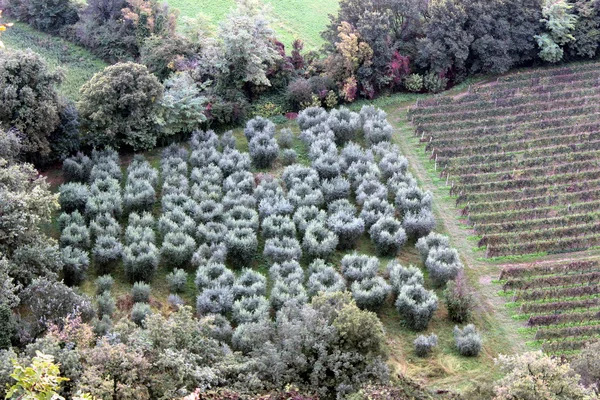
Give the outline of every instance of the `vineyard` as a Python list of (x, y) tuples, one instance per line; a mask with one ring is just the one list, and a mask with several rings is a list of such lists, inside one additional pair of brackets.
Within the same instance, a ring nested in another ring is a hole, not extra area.
[(474, 86), (464, 95), (454, 97), (440, 97), (418, 102), (409, 112), (409, 117), (441, 177), (445, 180), (460, 209), (479, 237), (478, 246), (486, 249), (486, 257), (494, 257), (579, 251), (600, 245), (600, 193), (597, 189), (600, 181), (600, 70), (595, 62), (566, 67), (523, 72), (502, 77), (491, 83)]
[(542, 262), (527, 265), (505, 266), (499, 277), (505, 294), (511, 296), (512, 304), (518, 311), (517, 319), (526, 320), (526, 326), (534, 332), (534, 339), (547, 353), (565, 355), (579, 350), (589, 343), (596, 341), (600, 338), (600, 271), (600, 263), (596, 260), (580, 260), (582, 261)]

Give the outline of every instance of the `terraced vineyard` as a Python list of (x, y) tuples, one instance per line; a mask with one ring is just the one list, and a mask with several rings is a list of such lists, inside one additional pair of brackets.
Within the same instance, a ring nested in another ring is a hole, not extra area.
[(587, 344), (600, 339), (600, 272), (600, 263), (596, 259), (566, 262), (547, 262), (528, 265), (505, 266), (501, 273), (500, 277), (505, 293), (512, 295), (513, 306), (517, 307), (519, 313), (518, 318), (527, 321), (525, 325), (535, 332), (534, 340), (538, 341), (544, 351), (554, 354), (567, 355), (582, 348)]
[(451, 187), (450, 193), (456, 196), (456, 202), (480, 238), (478, 246), (486, 248), (486, 257), (496, 257), (542, 253), (555, 253), (584, 250), (600, 245), (600, 80), (600, 63), (588, 63), (568, 67), (529, 71), (500, 77), (496, 82), (474, 86), (464, 96), (433, 98), (420, 102), (408, 112), (416, 130), (441, 175)]

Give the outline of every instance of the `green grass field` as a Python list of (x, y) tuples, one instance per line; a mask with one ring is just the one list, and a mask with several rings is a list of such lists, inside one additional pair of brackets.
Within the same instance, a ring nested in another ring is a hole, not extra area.
[(37, 31), (23, 23), (16, 23), (4, 33), (1, 38), (8, 49), (24, 50), (29, 49), (41, 55), (53, 70), (61, 67), (65, 74), (65, 78), (59, 89), (60, 93), (70, 99), (75, 100), (79, 99), (79, 88), (97, 72), (104, 68), (108, 65), (93, 55), (88, 51), (63, 39)]
[[(306, 50), (317, 50), (323, 42), (320, 35), (328, 23), (328, 15), (336, 13), (338, 6), (338, 0), (265, 0), (271, 7), (272, 26), (276, 30), (277, 36), (289, 49), (293, 41), (298, 38), (304, 41)], [(219, 23), (235, 4), (235, 0), (222, 0), (218, 1), (208, 0), (167, 0), (168, 4), (180, 11), (180, 17), (194, 17), (201, 13), (208, 17), (215, 25)]]

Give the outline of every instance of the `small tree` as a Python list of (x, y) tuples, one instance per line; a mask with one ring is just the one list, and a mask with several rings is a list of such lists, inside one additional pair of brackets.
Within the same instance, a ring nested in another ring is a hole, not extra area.
[(145, 66), (129, 62), (115, 64), (96, 74), (81, 88), (81, 99), (78, 104), (83, 132), (83, 139), (87, 144), (97, 146), (111, 146), (116, 148), (127, 146), (137, 150), (154, 148), (158, 135), (158, 127), (156, 119), (157, 111), (157, 105), (163, 94), (163, 88), (157, 78), (149, 72)]
[(407, 237), (401, 223), (393, 217), (383, 217), (370, 228), (369, 232), (379, 254), (382, 255), (396, 255), (400, 249), (407, 242)]
[(593, 398), (592, 393), (579, 384), (579, 376), (573, 373), (568, 364), (560, 362), (560, 359), (546, 355), (539, 351), (509, 356), (500, 355), (495, 361), (505, 375), (502, 379), (496, 381), (494, 386), (495, 394), (494, 400), (522, 399), (527, 400), (547, 399), (568, 400), (581, 400)]
[(60, 370), (58, 365), (54, 364), (54, 357), (37, 351), (36, 356), (32, 358), (31, 366), (27, 367), (22, 366), (15, 360), (13, 360), (14, 371), (10, 376), (16, 381), (7, 391), (6, 398), (33, 399), (63, 399), (59, 394), (61, 383), (69, 379), (60, 377)]
[(444, 292), (444, 299), (447, 307), (450, 320), (459, 323), (463, 323), (469, 320), (471, 315), (472, 309), (474, 305), (473, 298), (469, 291), (463, 271), (460, 271), (454, 281), (448, 282), (446, 290)]
[(413, 343), (415, 347), (415, 352), (417, 356), (421, 357), (425, 357), (430, 354), (433, 348), (437, 345), (438, 339), (437, 335), (433, 334), (427, 336), (423, 335), (419, 335), (414, 341)]
[(438, 306), (438, 299), (434, 292), (428, 291), (420, 285), (406, 285), (401, 288), (397, 300), (395, 304), (398, 311), (405, 321), (406, 326), (418, 331), (426, 329)]
[(62, 82), (62, 76), (60, 72), (52, 72), (41, 56), (28, 49), (27, 51), (3, 51), (0, 60), (0, 123), (8, 127), (13, 127), (19, 130), (24, 136), (22, 144), (25, 154), (46, 157), (50, 152), (49, 136), (60, 124), (61, 105), (56, 87)]
[(471, 357), (476, 357), (479, 353), (481, 351), (482, 343), (481, 337), (477, 330), (473, 324), (468, 324), (470, 325), (465, 326), (462, 330), (456, 325), (453, 332), (455, 340), (456, 347), (459, 353), (464, 356)]
[(571, 365), (574, 371), (581, 375), (581, 383), (587, 387), (592, 388), (598, 395), (600, 392), (600, 359), (598, 356), (600, 353), (600, 342), (598, 342), (589, 344), (572, 360)]

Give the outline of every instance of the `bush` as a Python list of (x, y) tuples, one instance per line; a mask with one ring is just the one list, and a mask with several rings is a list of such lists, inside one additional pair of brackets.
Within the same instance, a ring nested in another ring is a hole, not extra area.
[(359, 307), (363, 309), (376, 310), (382, 306), (391, 291), (391, 287), (385, 281), (382, 277), (374, 277), (372, 278), (368, 278), (358, 281), (354, 281), (351, 286), (351, 291), (354, 299)]
[(306, 167), (298, 164), (294, 164), (285, 168), (282, 175), (282, 179), (289, 191), (299, 184), (308, 184), (310, 187), (315, 188), (319, 186), (319, 177), (317, 171), (309, 167)]
[(341, 176), (337, 176), (330, 179), (323, 180), (321, 189), (323, 194), (325, 203), (328, 204), (336, 200), (349, 198), (350, 194), (350, 182), (345, 178)]
[(282, 162), (284, 166), (288, 166), (296, 163), (298, 157), (297, 152), (293, 149), (284, 149), (282, 153)]
[(211, 165), (217, 165), (221, 155), (214, 147), (201, 147), (192, 151), (189, 161), (190, 165), (195, 168), (203, 167), (207, 167)]
[(365, 255), (360, 255), (355, 252), (354, 253), (346, 255), (341, 259), (341, 272), (346, 279), (350, 281), (361, 281), (365, 279), (373, 278), (377, 275), (379, 268), (379, 262), (378, 258)]
[(130, 316), (131, 320), (138, 326), (142, 326), (146, 318), (152, 314), (152, 312), (149, 304), (145, 303), (135, 303), (132, 308)]
[(101, 337), (105, 336), (108, 334), (112, 327), (112, 322), (109, 316), (104, 314), (101, 318), (97, 318), (94, 322), (93, 326), (94, 334), (96, 334), (96, 336)]
[(149, 182), (153, 188), (156, 188), (158, 184), (158, 171), (150, 165), (143, 155), (138, 154), (134, 156), (132, 163), (127, 168), (127, 183), (133, 183), (134, 181), (141, 180)]
[(304, 250), (307, 255), (312, 258), (327, 258), (333, 254), (338, 244), (338, 238), (333, 232), (329, 230), (322, 223), (314, 222), (309, 224), (304, 234), (303, 245)]
[(143, 281), (150, 282), (158, 266), (158, 250), (154, 244), (149, 242), (134, 242), (123, 249), (123, 261), (125, 274), (130, 282)]
[(389, 281), (395, 293), (399, 293), (401, 288), (408, 285), (424, 285), (424, 278), (422, 272), (417, 268), (412, 265), (406, 268), (401, 265), (397, 260), (393, 260), (388, 263), (387, 269), (389, 276)]
[(275, 310), (279, 310), (287, 304), (293, 302), (300, 305), (306, 303), (308, 299), (305, 289), (301, 284), (296, 281), (290, 282), (276, 281), (271, 292), (270, 302), (272, 306)]
[(230, 343), (232, 338), (233, 330), (230, 323), (226, 317), (222, 315), (218, 314), (208, 315), (200, 321), (202, 327), (202, 331), (206, 333), (208, 337), (212, 338), (218, 341), (225, 343)]
[(380, 181), (381, 173), (378, 167), (374, 162), (370, 161), (365, 162), (363, 161), (359, 161), (353, 163), (348, 167), (347, 172), (352, 188), (357, 189), (363, 181)]
[(341, 144), (347, 143), (349, 141), (354, 139), (361, 127), (361, 122), (359, 114), (352, 112), (342, 106), (342, 108), (331, 110), (327, 123), (336, 136), (336, 143)]
[(429, 273), (430, 278), (435, 286), (440, 287), (444, 286), (449, 280), (454, 280), (463, 267), (456, 249), (436, 247), (431, 249), (425, 263), (425, 265)]
[(77, 182), (72, 182), (70, 183), (62, 184), (59, 189), (59, 202), (62, 210), (66, 212), (71, 212), (76, 210), (82, 212), (85, 210), (87, 200), (90, 195), (89, 187), (85, 184)]
[(85, 225), (86, 223), (85, 218), (77, 210), (72, 213), (62, 213), (57, 219), (59, 230), (64, 230), (68, 226), (72, 224), (81, 225)]
[(103, 235), (97, 238), (93, 251), (95, 265), (102, 271), (110, 270), (112, 266), (120, 260), (123, 253), (123, 249), (121, 244), (116, 237)]
[(258, 242), (255, 231), (249, 228), (237, 228), (228, 232), (225, 238), (225, 242), (228, 256), (237, 267), (241, 267), (250, 264), (254, 258), (256, 254), (258, 246)]
[(432, 232), (429, 235), (419, 238), (416, 244), (416, 248), (420, 255), (423, 262), (425, 262), (431, 249), (439, 247), (442, 248), (447, 248), (450, 246), (448, 237), (443, 235)]
[(354, 142), (348, 142), (341, 151), (341, 157), (345, 166), (348, 167), (355, 163), (361, 162), (366, 163), (374, 161), (373, 154), (369, 151), (365, 152), (362, 147), (358, 144)]
[(381, 109), (375, 107), (371, 105), (364, 105), (361, 109), (359, 114), (361, 118), (361, 122), (364, 124), (369, 120), (380, 119), (378, 120), (383, 120), (387, 118), (387, 113)]
[(455, 326), (453, 331), (455, 340), (455, 344), (458, 351), (462, 356), (471, 357), (476, 357), (481, 350), (482, 344), (482, 340), (480, 335), (477, 330), (473, 324), (469, 324), (461, 330), (458, 326)]
[(63, 275), (66, 284), (71, 286), (80, 284), (85, 279), (89, 264), (89, 256), (87, 252), (83, 250), (69, 246), (68, 246), (61, 249), (61, 257), (63, 264)]
[(255, 181), (254, 176), (251, 172), (247, 171), (238, 171), (228, 176), (225, 180), (223, 184), (223, 189), (227, 192), (231, 191), (240, 190), (242, 193), (253, 194), (255, 186)]
[(221, 186), (224, 178), (221, 169), (217, 166), (212, 164), (207, 166), (199, 168), (197, 167), (193, 168), (190, 176), (190, 180), (195, 183), (202, 184), (203, 182), (207, 182), (216, 185)]
[(415, 186), (412, 186), (404, 188), (397, 191), (395, 200), (396, 206), (400, 212), (405, 213), (411, 212), (416, 213), (420, 212), (423, 208), (431, 210), (432, 204), (432, 196), (430, 192), (424, 192), (419, 188)]
[(265, 118), (258, 116), (248, 121), (244, 130), (244, 134), (249, 143), (255, 136), (262, 134), (266, 134), (269, 138), (273, 138), (275, 135), (275, 125), (269, 120)]
[(268, 300), (263, 296), (252, 296), (250, 297), (244, 297), (234, 302), (232, 309), (232, 319), (235, 323), (240, 324), (255, 322), (268, 319), (269, 317), (270, 305)]
[(422, 285), (405, 285), (400, 290), (395, 305), (397, 310), (403, 319), (406, 326), (416, 331), (421, 331), (426, 329), (438, 306), (438, 299), (434, 292), (425, 290)]
[(227, 226), (225, 224), (217, 222), (208, 222), (198, 226), (196, 233), (197, 238), (199, 243), (213, 244), (214, 243), (224, 243), (228, 230)]
[(266, 240), (263, 253), (266, 258), (275, 263), (279, 263), (291, 260), (298, 260), (302, 257), (302, 252), (300, 244), (296, 238), (284, 237), (279, 238), (271, 238)]
[(249, 153), (253, 164), (258, 168), (270, 168), (277, 157), (279, 153), (279, 147), (276, 140), (266, 134), (256, 134), (249, 144)]
[(359, 185), (356, 191), (356, 201), (358, 205), (363, 205), (365, 201), (369, 199), (378, 198), (382, 200), (387, 200), (388, 196), (388, 192), (386, 186), (380, 183), (379, 181), (363, 180)]
[(389, 216), (380, 218), (370, 229), (369, 232), (377, 250), (378, 254), (385, 256), (395, 256), (400, 250), (407, 240), (407, 236), (400, 222), (394, 218)]
[(155, 76), (151, 74), (145, 66), (129, 62), (115, 64), (94, 75), (81, 89), (81, 98), (78, 104), (80, 115), (84, 142), (92, 146), (111, 146), (117, 148), (124, 146), (130, 147), (134, 150), (149, 149), (155, 147), (159, 132), (155, 121), (158, 109), (157, 105), (163, 94), (163, 87)]
[(236, 172), (241, 171), (247, 170), (250, 168), (251, 162), (249, 154), (245, 153), (241, 153), (236, 149), (226, 149), (222, 154), (221, 158), (218, 163), (218, 165), (222, 172), (225, 177), (226, 177)]
[(302, 131), (307, 130), (317, 125), (322, 123), (326, 123), (328, 118), (328, 114), (324, 108), (318, 107), (310, 107), (301, 111), (298, 116), (297, 121), (299, 126)]
[(278, 179), (275, 179), (272, 175), (268, 174), (261, 174), (257, 177), (260, 181), (254, 191), (254, 196), (259, 202), (264, 199), (271, 197), (283, 195), (284, 193), (280, 183)]
[(299, 232), (303, 236), (309, 224), (314, 222), (324, 224), (327, 220), (327, 215), (325, 211), (321, 210), (314, 206), (303, 206), (298, 208), (294, 214), (293, 219)]
[(184, 292), (187, 285), (187, 280), (188, 274), (184, 270), (176, 268), (166, 276), (167, 283), (171, 292), (178, 293)]
[(303, 105), (311, 103), (313, 98), (313, 91), (310, 83), (308, 79), (302, 77), (298, 77), (289, 83), (287, 87), (286, 94), (287, 100), (292, 108), (295, 110), (301, 109)]
[(127, 213), (134, 211), (140, 212), (151, 210), (156, 200), (156, 194), (155, 190), (150, 182), (146, 180), (134, 180), (126, 185), (123, 197), (123, 205)]
[(278, 139), (278, 143), (281, 148), (286, 149), (290, 149), (293, 147), (294, 143), (295, 136), (291, 129), (288, 128), (284, 128), (279, 131)]
[(414, 341), (413, 343), (415, 347), (415, 352), (418, 357), (426, 357), (432, 352), (433, 348), (437, 345), (438, 339), (437, 335), (433, 334), (427, 336), (423, 335), (419, 335)]
[(196, 304), (198, 313), (202, 315), (211, 314), (226, 314), (231, 311), (233, 304), (233, 296), (230, 287), (215, 287), (217, 288), (206, 289), (198, 296)]
[[(100, 295), (106, 292), (110, 292), (114, 284), (114, 279), (109, 275), (102, 275), (97, 278), (95, 282), (96, 284), (96, 295)], [(103, 314), (98, 314), (101, 315)]]
[(367, 229), (369, 229), (378, 221), (383, 218), (393, 218), (395, 214), (394, 207), (387, 201), (383, 199), (379, 198), (370, 198), (365, 201), (359, 216), (364, 222)]
[[(212, 130), (202, 131), (204, 130), (194, 130), (194, 131), (190, 140), (191, 147), (194, 151), (203, 148), (212, 148), (217, 149), (219, 143), (219, 139), (216, 133)], [(228, 132), (232, 134), (231, 130)]]
[(227, 227), (230, 231), (235, 229), (248, 228), (254, 231), (258, 230), (259, 224), (259, 220), (257, 212), (253, 209), (248, 207), (242, 206), (236, 206), (225, 213), (224, 218), (224, 222)]
[(192, 261), (191, 262), (192, 266), (197, 268), (205, 265), (211, 263), (225, 263), (227, 255), (227, 249), (224, 243), (213, 243), (209, 245), (205, 244), (200, 245), (197, 250), (192, 257)]
[(334, 179), (340, 176), (342, 170), (342, 166), (339, 162), (338, 154), (328, 153), (320, 156), (312, 162), (312, 167), (318, 172), (319, 176), (322, 180), (330, 179)]
[(307, 291), (309, 296), (312, 297), (322, 292), (333, 292), (344, 291), (346, 288), (346, 283), (343, 277), (331, 266), (325, 266), (317, 270), (314, 270), (309, 277), (307, 285)]
[(151, 288), (149, 284), (142, 282), (135, 282), (131, 290), (131, 295), (134, 303), (149, 303), (150, 297)]
[(165, 235), (160, 253), (162, 261), (167, 265), (180, 268), (189, 265), (190, 262), (196, 248), (196, 244), (193, 238), (189, 235), (183, 232), (170, 232)]
[(234, 283), (235, 277), (232, 271), (227, 268), (224, 264), (214, 262), (210, 262), (206, 264), (199, 266), (196, 273), (195, 283), (198, 291), (201, 292), (204, 290), (219, 287), (232, 287)]
[(391, 178), (396, 174), (401, 175), (406, 175), (408, 168), (408, 161), (405, 157), (400, 155), (396, 152), (391, 152), (384, 155), (381, 159), (378, 164), (383, 176), (384, 180), (387, 180)]
[(78, 152), (76, 156), (69, 157), (63, 161), (62, 170), (62, 174), (66, 182), (79, 182), (83, 183), (88, 182), (90, 173), (92, 168), (92, 163), (91, 159), (82, 153)]
[(198, 210), (199, 214), (197, 215), (196, 219), (204, 223), (209, 223), (217, 221), (220, 221), (223, 213), (223, 208), (221, 204), (214, 200), (210, 199), (206, 199), (201, 201), (198, 205)]
[(363, 128), (365, 136), (367, 143), (371, 146), (383, 142), (390, 142), (393, 134), (393, 127), (385, 120), (370, 120), (365, 123)]
[(196, 224), (193, 219), (188, 216), (181, 207), (177, 207), (169, 211), (165, 212), (160, 218), (158, 222), (158, 231), (164, 236), (170, 233), (181, 232), (190, 235), (194, 234), (196, 229)]
[(307, 206), (314, 206), (318, 208), (322, 206), (324, 202), (323, 194), (320, 189), (313, 188), (307, 184), (296, 184), (288, 193), (288, 199), (291, 204), (296, 208)]
[(116, 303), (114, 299), (111, 295), (110, 291), (106, 291), (101, 294), (97, 296), (97, 316), (105, 316), (112, 317), (116, 309)]
[(112, 215), (108, 213), (96, 215), (95, 219), (90, 222), (90, 226), (89, 228), (91, 237), (96, 239), (101, 236), (106, 236), (119, 237), (121, 234), (121, 227), (119, 223)]
[(92, 219), (101, 214), (108, 213), (118, 218), (122, 213), (122, 201), (120, 193), (100, 193), (100, 194), (89, 197), (86, 206), (85, 213), (88, 218)]
[(272, 339), (271, 337), (273, 332), (272, 322), (268, 320), (262, 320), (258, 322), (240, 324), (233, 333), (231, 340), (233, 349), (241, 352), (244, 354), (248, 354), (252, 351), (259, 348)]
[(76, 248), (84, 249), (88, 249), (90, 245), (90, 237), (88, 228), (84, 225), (80, 225), (75, 223), (71, 223), (71, 224), (65, 227), (61, 234), (60, 239), (60, 243), (61, 247), (65, 247), (70, 246)]
[(275, 263), (270, 267), (269, 272), (270, 276), (273, 281), (282, 281), (287, 283), (296, 282), (300, 284), (304, 282), (305, 277), (304, 272), (298, 261), (294, 260), (290, 260), (279, 263)]
[(308, 156), (313, 161), (320, 157), (329, 154), (337, 157), (338, 153), (337, 148), (333, 140), (326, 139), (317, 139), (310, 144)]
[(288, 237), (292, 238), (296, 238), (296, 227), (291, 217), (287, 215), (271, 215), (262, 220), (262, 236), (264, 239)]
[(260, 273), (247, 268), (245, 268), (235, 280), (232, 290), (233, 296), (237, 300), (243, 297), (260, 296), (266, 295), (266, 291), (267, 281), (264, 275)]
[(230, 130), (225, 132), (221, 135), (220, 143), (222, 148), (222, 152), (228, 149), (235, 149), (236, 147), (236, 140), (233, 134), (233, 131)]
[(176, 194), (182, 194), (187, 195), (189, 188), (189, 181), (185, 175), (177, 174), (172, 174), (168, 175), (162, 174), (165, 176), (163, 182), (162, 193), (163, 195)]
[(438, 74), (434, 73), (430, 73), (425, 75), (423, 79), (423, 86), (428, 92), (437, 93), (441, 92), (445, 90), (448, 84), (448, 79), (442, 77)]
[(408, 236), (418, 238), (422, 237), (429, 234), (432, 231), (436, 224), (434, 214), (428, 209), (425, 208), (420, 210), (417, 214), (410, 211), (405, 214), (403, 220), (402, 224)]
[(128, 222), (129, 226), (133, 227), (137, 227), (148, 228), (153, 229), (155, 225), (155, 221), (153, 215), (148, 212), (143, 212), (141, 213), (131, 213), (128, 218)]
[(405, 88), (409, 91), (417, 93), (422, 91), (424, 82), (423, 76), (420, 75), (415, 73), (416, 74), (412, 74), (405, 78), (404, 83)]
[(349, 249), (354, 248), (357, 242), (363, 233), (365, 228), (364, 221), (347, 211), (342, 210), (331, 215), (327, 220), (327, 225), (329, 229), (337, 235), (339, 240), (338, 245), (338, 249)]
[(300, 139), (305, 143), (303, 144), (310, 146), (314, 142), (320, 140), (324, 140), (334, 142), (335, 140), (335, 135), (333, 132), (325, 122), (316, 125), (307, 130), (303, 130), (300, 135)]
[(467, 322), (471, 316), (471, 312), (474, 306), (474, 300), (469, 291), (466, 280), (462, 271), (460, 271), (454, 281), (447, 282), (447, 287), (444, 292), (444, 298), (448, 311), (449, 320), (459, 323)]

